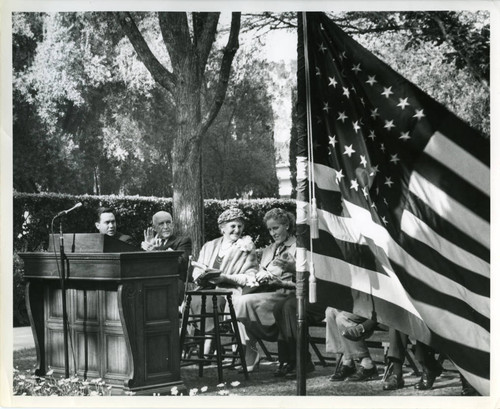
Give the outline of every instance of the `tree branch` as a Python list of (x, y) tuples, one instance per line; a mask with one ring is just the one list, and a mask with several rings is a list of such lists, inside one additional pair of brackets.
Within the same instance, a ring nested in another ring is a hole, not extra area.
[(471, 61), (468, 55), (460, 50), (460, 48), (455, 46), (453, 40), (448, 33), (446, 28), (441, 18), (434, 13), (428, 13), (428, 15), (438, 26), (446, 42), (451, 45), (464, 61), (474, 77), (479, 81), (486, 90), (489, 90), (489, 83), (476, 68), (476, 67)]
[(169, 53), (174, 72), (181, 72), (183, 69), (183, 62), (187, 55), (187, 57), (191, 58), (193, 54), (193, 46), (190, 38), (189, 27), (186, 14), (185, 12), (159, 12), (159, 23), (163, 39)]
[(194, 30), (195, 38), (195, 46), (197, 50), (199, 58), (199, 62), (201, 70), (201, 75), (203, 75), (212, 46), (215, 41), (215, 36), (217, 29), (220, 13), (193, 13), (193, 22), (200, 17), (202, 17), (201, 24), (194, 24), (195, 28), (200, 28)]
[(224, 50), (223, 56), (219, 72), (219, 76), (214, 97), (207, 115), (202, 120), (198, 128), (197, 135), (201, 135), (205, 133), (217, 115), (223, 103), (228, 85), (230, 72), (234, 56), (239, 46), (239, 42), (238, 38), (240, 29), (241, 19), (241, 12), (233, 12), (232, 15), (231, 27), (228, 42)]
[(176, 83), (175, 76), (162, 65), (154, 55), (139, 30), (129, 12), (115, 12), (114, 15), (132, 44), (137, 54), (139, 59), (146, 67), (156, 81), (168, 91), (173, 94)]

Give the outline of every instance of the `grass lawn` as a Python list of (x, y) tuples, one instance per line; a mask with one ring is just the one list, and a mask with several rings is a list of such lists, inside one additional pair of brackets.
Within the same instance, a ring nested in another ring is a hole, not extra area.
[[(323, 367), (316, 361), (316, 369), (307, 379), (307, 395), (324, 396), (460, 396), (461, 387), (458, 372), (447, 362), (442, 376), (437, 379), (433, 389), (429, 391), (418, 391), (412, 386), (420, 379), (414, 375), (409, 367), (405, 367), (405, 387), (396, 391), (382, 391), (382, 382), (383, 364), (378, 364), (379, 374), (379, 379), (361, 383), (341, 382), (329, 382), (328, 377), (334, 372), (334, 366)], [(273, 374), (277, 367), (277, 363), (263, 360), (258, 372), (250, 374), (249, 380), (245, 380), (244, 376), (235, 370), (224, 370), (226, 386), (218, 387), (217, 371), (215, 367), (206, 367), (202, 378), (198, 377), (198, 369), (194, 366), (181, 368), (181, 376), (188, 390), (197, 388), (201, 395), (201, 388), (208, 387), (204, 395), (217, 395), (221, 393), (232, 395), (270, 396), (296, 396), (296, 381), (292, 379), (275, 378)], [(34, 347), (14, 352), (14, 367), (22, 371), (33, 369), (36, 364), (36, 355)], [(169, 394), (166, 390), (165, 394)]]

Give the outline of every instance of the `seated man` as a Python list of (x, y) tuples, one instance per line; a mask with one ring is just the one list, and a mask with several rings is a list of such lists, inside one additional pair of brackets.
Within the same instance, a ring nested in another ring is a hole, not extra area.
[[(331, 381), (348, 381), (359, 382), (374, 379), (378, 377), (378, 371), (371, 358), (365, 339), (372, 334), (376, 324), (376, 322), (351, 313), (328, 307), (325, 312), (326, 318), (326, 350), (330, 352), (343, 354), (341, 369), (337, 371), (328, 379)], [(355, 360), (360, 360), (360, 366), (356, 370)]]
[(141, 248), (146, 251), (166, 251), (171, 250), (184, 251), (178, 260), (178, 272), (179, 276), (178, 289), (178, 305), (181, 305), (184, 295), (185, 283), (187, 275), (188, 264), (192, 249), (191, 239), (188, 237), (178, 236), (174, 235), (173, 222), (171, 214), (165, 211), (159, 211), (153, 215), (152, 222), (153, 227), (148, 227), (144, 234), (144, 240), (141, 244)]
[[(405, 357), (405, 352), (408, 341), (408, 336), (400, 332), (393, 328), (389, 328), (389, 335), (390, 343), (387, 357), (389, 362), (391, 372), (382, 386), (384, 390), (393, 390), (402, 388), (404, 384), (402, 369)], [(415, 384), (415, 389), (424, 390), (432, 389), (435, 379), (442, 373), (442, 368), (440, 364), (435, 358), (435, 351), (431, 348), (421, 342), (417, 341), (415, 351), (415, 357), (422, 367), (422, 374), (421, 378), (417, 384)]]
[(133, 246), (137, 246), (131, 236), (123, 234), (117, 231), (117, 227), (115, 215), (113, 209), (108, 207), (99, 207), (96, 212), (96, 220), (95, 225), (101, 234), (107, 235), (122, 241)]

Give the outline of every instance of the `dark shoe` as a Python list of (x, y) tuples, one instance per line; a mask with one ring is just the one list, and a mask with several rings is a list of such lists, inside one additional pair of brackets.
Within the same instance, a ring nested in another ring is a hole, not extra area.
[(378, 378), (378, 372), (376, 366), (371, 367), (373, 368), (368, 369), (364, 368), (365, 367), (360, 366), (355, 374), (351, 376), (346, 379), (347, 381), (356, 382), (360, 382), (374, 379)]
[(277, 377), (284, 377), (289, 373), (295, 370), (295, 364), (287, 363), (280, 363), (280, 365), (278, 369), (274, 372), (274, 376)]
[(372, 320), (371, 320), (367, 320), (364, 322), (347, 328), (342, 332), (342, 336), (352, 341), (357, 341), (366, 339), (370, 337), (374, 332), (378, 323)]
[(404, 381), (402, 377), (397, 377), (396, 375), (392, 374), (384, 381), (383, 386), (383, 390), (395, 390), (400, 389), (404, 387)]
[[(315, 369), (315, 367), (312, 361), (308, 361), (306, 364), (306, 366), (305, 371), (306, 375), (314, 371)], [(294, 370), (289, 371), (285, 376), (287, 377), (285, 378), (295, 378), (297, 377), (297, 373), (295, 365), (293, 369)]]
[(479, 392), (461, 375), (460, 378), (461, 378), (462, 386), (461, 395), (464, 396), (480, 396)]
[(415, 389), (422, 390), (428, 390), (432, 388), (435, 380), (442, 372), (442, 368), (441, 366), (437, 366), (436, 368), (432, 370), (425, 367), (423, 367), (423, 372), (421, 378), (417, 384), (415, 384)]
[(470, 385), (468, 386), (466, 386), (462, 387), (461, 394), (461, 396), (481, 396), (477, 390), (473, 387)]
[(351, 375), (353, 375), (356, 371), (356, 369), (354, 365), (349, 366), (347, 365), (342, 365), (339, 370), (329, 377), (329, 380), (333, 382), (342, 381), (344, 380)]

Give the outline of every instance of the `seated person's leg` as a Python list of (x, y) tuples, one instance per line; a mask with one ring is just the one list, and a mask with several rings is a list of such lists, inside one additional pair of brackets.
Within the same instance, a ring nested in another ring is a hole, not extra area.
[[(344, 337), (340, 337), (344, 354), (341, 370), (330, 377), (330, 381), (338, 381), (346, 379), (350, 381), (358, 382), (372, 379), (378, 376), (377, 369), (372, 360), (367, 346), (364, 340), (352, 341)], [(339, 311), (336, 316), (336, 323), (338, 328), (341, 333), (348, 328), (358, 325), (359, 322), (365, 320), (361, 317), (347, 312)], [(360, 366), (356, 372), (355, 367), (355, 360), (360, 360)]]
[(405, 357), (405, 351), (408, 340), (408, 336), (392, 328), (389, 328), (389, 339), (390, 343), (387, 357), (388, 363), (391, 367), (391, 372), (384, 382), (383, 387), (384, 390), (394, 390), (402, 388), (404, 386), (403, 373), (402, 369)]
[(294, 303), (296, 312), (296, 303), (295, 294), (292, 293), (286, 298), (277, 303), (272, 311), (278, 327), (278, 358), (280, 365), (278, 370), (273, 374), (278, 377), (283, 377), (294, 368), (295, 362), (295, 352), (293, 353), (293, 357), (290, 357), (290, 351), (292, 347), (289, 346), (289, 342), (291, 330), (289, 321), (290, 319), (290, 309), (292, 309)]
[(435, 351), (430, 347), (426, 345), (421, 342), (417, 341), (416, 346), (415, 356), (417, 360), (422, 366), (422, 375), (420, 380), (415, 386), (416, 389), (423, 390), (427, 390), (432, 388), (435, 380), (442, 372), (442, 368), (438, 361), (435, 358)]
[(342, 354), (345, 352), (343, 348), (340, 331), (337, 325), (336, 320), (336, 315), (340, 312), (336, 308), (329, 307), (325, 310), (326, 326), (326, 341), (325, 346), (326, 352), (338, 354)]

